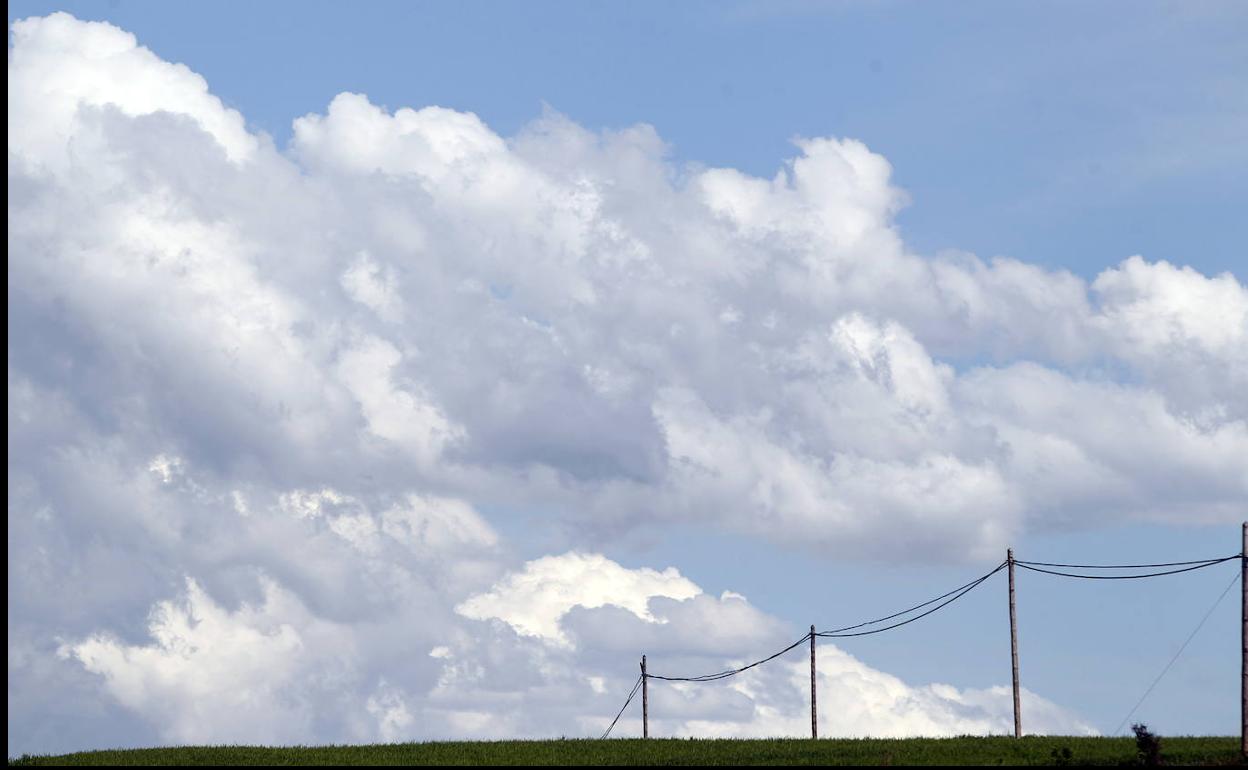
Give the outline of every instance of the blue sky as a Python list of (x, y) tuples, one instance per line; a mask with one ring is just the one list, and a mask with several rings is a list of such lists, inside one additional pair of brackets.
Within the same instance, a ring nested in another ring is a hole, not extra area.
[(1245, 226), (1236, 204), (1247, 196), (1243, 135), (1248, 129), (1248, 99), (1242, 86), (1248, 63), (1241, 41), (1246, 14), (1236, 3), (1049, 3), (1027, 6), (971, 1), (952, 5), (889, 2), (667, 3), (366, 3), (346, 14), (340, 4), (323, 2), (220, 5), (126, 1), (53, 3), (17, 1), (9, 5), (9, 20), (60, 9), (85, 19), (109, 20), (134, 33), (153, 51), (205, 75), (216, 94), (282, 145), (289, 139), (291, 119), (321, 109), (339, 91), (358, 91), (391, 108), (434, 104), (476, 113), (500, 134), (511, 135), (549, 106), (590, 128), (619, 128), (642, 122), (654, 125), (680, 161), (734, 167), (767, 177), (791, 154), (791, 137), (835, 135), (859, 138), (889, 159), (914, 203), (899, 216), (908, 241), (919, 250), (962, 249), (986, 256), (1007, 255), (1088, 275), (1133, 253), (1191, 265), (1207, 273), (1243, 270)]
[[(10, 704), (10, 753), (158, 742), (362, 740), (572, 733), (598, 725), (566, 707), (591, 683), (593, 720), (634, 672), (634, 660), (530, 631), (541, 626), (587, 641), (601, 628), (661, 664), (715, 667), (806, 629), (857, 621), (926, 599), (993, 567), (1009, 544), (1030, 560), (1153, 562), (1231, 555), (1248, 511), (1248, 379), (1247, 201), (1248, 11), (1234, 3), (375, 3), (113, 3), (10, 2), (9, 22), (59, 11), (131, 32), (152, 58), (78, 23), (35, 25), (10, 54), (10, 291), (10, 560)], [(1225, 587), (1234, 564), (1171, 578), (1106, 584), (1019, 575), (1022, 683), (1039, 697), (1037, 731), (1113, 730)], [(899, 631), (837, 645), (872, 670), (900, 678), (923, 713), (865, 713), (850, 732), (991, 730), (1002, 720), (1000, 693), (958, 707), (922, 688), (940, 682), (973, 694), (1010, 683), (1003, 574), (946, 611)], [(1235, 732), (1239, 598), (1231, 593), (1135, 717), (1165, 734)], [(671, 701), (667, 730), (786, 731), (787, 722), (751, 719), (722, 691), (704, 701)], [(200, 668), (251, 682), (250, 638), (273, 675), (250, 704), (282, 703), (261, 720), (195, 673)], [(742, 642), (690, 643), (695, 616)], [(225, 651), (181, 669), (180, 640)], [(518, 673), (495, 691), (466, 675), (473, 667)], [(412, 671), (399, 651), (414, 623), (424, 662)], [(553, 659), (569, 673), (559, 692), (534, 683)], [(185, 64), (221, 103), (200, 99), (194, 81), (165, 63)], [(202, 704), (238, 718), (193, 719)], [(590, 552), (613, 562), (582, 573)]]

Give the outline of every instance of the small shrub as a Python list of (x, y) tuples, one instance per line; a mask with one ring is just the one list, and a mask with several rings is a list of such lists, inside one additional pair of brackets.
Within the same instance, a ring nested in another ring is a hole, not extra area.
[(1050, 756), (1055, 766), (1068, 766), (1072, 765), (1073, 751), (1068, 747), (1062, 747), (1060, 750), (1055, 748), (1050, 751)]
[(1138, 763), (1147, 766), (1158, 766), (1162, 764), (1161, 755), (1161, 739), (1148, 730), (1145, 724), (1141, 723), (1132, 724), (1132, 729), (1135, 734), (1138, 758)]

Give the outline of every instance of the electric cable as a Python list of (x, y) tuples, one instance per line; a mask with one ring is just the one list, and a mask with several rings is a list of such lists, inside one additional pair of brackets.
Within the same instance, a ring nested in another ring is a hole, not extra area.
[(1004, 562), (992, 571), (959, 589), (949, 598), (925, 612), (901, 622), (880, 628), (866, 631), (860, 631), (852, 633), (844, 633), (835, 631), (819, 632), (815, 636), (827, 638), (845, 638), (871, 635), (898, 628), (923, 618), (941, 609), (966, 595), (984, 582), (990, 577), (1005, 568), (1009, 562)]
[(904, 610), (883, 617), (849, 626), (817, 633), (820, 636), (836, 634), (870, 625), (876, 624), (905, 615), (946, 598), (967, 588), (977, 585), (1005, 566), (1007, 562), (1003, 562), (992, 571), (944, 594)]
[[(1003, 562), (991, 571), (950, 591), (904, 610), (872, 620), (828, 631), (814, 633), (816, 637), (833, 638), (843, 638), (869, 635), (901, 627), (933, 613), (962, 597), (1007, 566), (1007, 562)], [(680, 677), (646, 674), (650, 678), (666, 681), (681, 682), (709, 682), (731, 677), (774, 659), (788, 652), (809, 640), (811, 635), (807, 633), (803, 637), (776, 653), (746, 665), (710, 674), (688, 677)], [(853, 633), (845, 632), (894, 619), (931, 605), (937, 602), (941, 602), (927, 611), (907, 620), (881, 628)]]
[[(601, 738), (606, 739), (647, 678), (673, 682), (710, 682), (731, 677), (754, 668), (781, 656), (815, 637), (830, 638), (844, 638), (871, 635), (898, 628), (921, 619), (940, 610), (969, 593), (1009, 565), (1011, 561), (1007, 559), (987, 573), (950, 591), (904, 610), (872, 620), (827, 631), (808, 633), (782, 650), (743, 666), (700, 676), (682, 677), (643, 673), (637, 679), (624, 704)], [(1041, 562), (1014, 559), (1013, 563), (1024, 569), (1046, 574), (1065, 577), (1098, 580), (1142, 579), (1177, 574), (1206, 568), (1232, 560), (1246, 558), (1243, 553), (1230, 556), (1203, 560), (1147, 564), (1096, 565)], [(1237, 572), (1235, 577), (1118, 727), (1113, 734), (1118, 733), (1168, 671), (1202, 627), (1240, 576)], [(1087, 575), (1048, 569), (1044, 567), (1091, 570), (1148, 569), (1166, 567), (1179, 568), (1143, 574), (1125, 575)], [(929, 606), (926, 611), (897, 623), (864, 631), (855, 630), (899, 618)]]
[(1065, 577), (1096, 580), (1117, 580), (1149, 578), (1177, 574), (1202, 569), (1242, 557), (1238, 553), (1236, 555), (1199, 563), (1195, 566), (1190, 566), (1177, 569), (1134, 575), (1085, 575), (1046, 569), (1019, 562), (1014, 562), (1021, 568), (1041, 573)]
[(1015, 559), (1015, 564), (1048, 567), (1086, 569), (1138, 569), (1192, 565), (1216, 562), (1239, 556), (1239, 554), (1224, 558), (1213, 558), (1197, 560), (1164, 563), (1140, 564), (1095, 565), (1081, 564), (1052, 563)]
[(673, 677), (650, 674), (645, 675), (649, 678), (666, 681), (681, 682), (702, 682), (715, 681), (733, 676), (753, 668), (778, 657), (790, 651), (808, 640), (810, 636), (809, 632), (801, 638), (787, 647), (769, 656), (744, 666), (715, 673), (691, 677)]

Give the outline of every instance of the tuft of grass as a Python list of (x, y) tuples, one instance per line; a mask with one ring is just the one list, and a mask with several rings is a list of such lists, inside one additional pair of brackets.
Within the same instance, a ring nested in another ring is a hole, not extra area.
[[(1028, 736), (1018, 739), (1006, 736), (966, 737), (933, 739), (778, 739), (756, 740), (720, 739), (569, 739), (534, 741), (442, 742), (305, 747), (203, 746), (95, 751), (53, 756), (24, 756), (9, 761), (10, 765), (473, 765), (997, 765), (1134, 765), (1142, 759), (1135, 738)], [(1171, 765), (1244, 765), (1237, 737), (1167, 737), (1163, 751), (1158, 744), (1157, 761)]]

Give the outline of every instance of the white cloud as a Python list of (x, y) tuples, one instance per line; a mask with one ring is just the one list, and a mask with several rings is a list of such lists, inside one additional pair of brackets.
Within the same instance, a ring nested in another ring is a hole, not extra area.
[(90, 108), (114, 107), (129, 117), (164, 112), (185, 116), (213, 137), (231, 161), (244, 161), (257, 151), (260, 142), (246, 131), (242, 115), (225, 107), (209, 91), (206, 81), (183, 65), (164, 62), (149, 50), (138, 45), (133, 35), (106, 23), (80, 21), (65, 13), (56, 13), (44, 18), (32, 18), (12, 23), (9, 63), (8, 111), (22, 116), (9, 127), (9, 152), (17, 152), (30, 162), (57, 168), (89, 158), (74, 158), (74, 142), (83, 128), (79, 113)]
[[(818, 721), (820, 738), (891, 738), (1013, 734), (1012, 690), (1006, 685), (982, 689), (961, 689), (945, 684), (912, 685), (866, 665), (833, 645), (821, 644), (817, 654)], [(674, 719), (660, 716), (670, 710), (681, 711), (698, 705), (705, 695), (690, 687), (672, 690), (655, 688), (651, 696), (654, 703), (652, 734), (659, 736), (739, 737), (808, 736), (810, 729), (809, 695), (810, 675), (809, 662), (783, 663), (768, 671), (747, 675), (727, 686), (731, 696), (745, 697), (753, 704), (736, 718), (710, 719), (692, 716)], [(1097, 731), (1073, 713), (1025, 689), (1021, 693), (1028, 734), (1097, 735)]]
[(311, 114), (294, 121), (295, 147), (300, 156), (311, 163), (319, 163), (353, 172), (382, 172), (425, 176), (436, 180), (458, 165), (478, 158), (505, 155), (505, 144), (474, 115), (438, 107), (428, 107), (420, 110), (400, 109), (392, 116), (374, 105), (363, 94), (343, 93), (333, 98), (326, 116)]
[(489, 548), (498, 544), (498, 536), (485, 520), (467, 504), (457, 499), (422, 496), (414, 494), (382, 513), (382, 528), (385, 533), (415, 549), (436, 552), (452, 551), (466, 547), (477, 548)]
[(661, 622), (649, 612), (648, 605), (651, 597), (690, 598), (699, 595), (700, 589), (671, 568), (660, 572), (650, 569), (628, 570), (600, 555), (571, 552), (560, 556), (548, 556), (527, 563), (523, 571), (511, 574), (487, 592), (472, 596), (457, 606), (456, 611), (466, 617), (481, 620), (496, 618), (505, 622), (521, 634), (535, 636), (564, 645), (570, 643), (558, 624), (562, 617), (575, 607), (596, 608), (608, 605), (620, 607), (649, 622)]
[(403, 303), (398, 291), (397, 282), (392, 270), (384, 269), (370, 258), (367, 253), (361, 252), (340, 278), (341, 284), (351, 298), (373, 310), (381, 318), (387, 321), (396, 322), (402, 320), (404, 310)]
[(327, 487), (317, 491), (294, 490), (282, 494), (279, 499), (279, 504), (282, 510), (293, 515), (301, 517), (315, 517), (321, 515), (325, 506), (335, 506), (355, 502), (350, 497), (342, 495), (333, 489)]
[(1221, 521), (1234, 520), (1235, 501), (1248, 497), (1248, 473), (1243, 459), (1248, 451), (1248, 425), (1243, 420), (1223, 419), (1204, 424), (1172, 411), (1162, 394), (1127, 385), (1079, 380), (1030, 364), (1017, 364), (1008, 368), (974, 370), (958, 381), (958, 400), (969, 415), (978, 412), (992, 419), (998, 438), (1008, 450), (1002, 464), (1038, 526), (1068, 524), (1064, 517), (1082, 517), (1091, 509), (1104, 520), (1123, 515), (1158, 520)]
[[(855, 139), (806, 138), (773, 178), (673, 164), (656, 129), (645, 125), (595, 133), (551, 112), (506, 139), (473, 114), (442, 108), (384, 110), (358, 94), (339, 94), (323, 114), (299, 118), (288, 154), (253, 133), (187, 68), (162, 61), (119, 28), (57, 15), (13, 24), (9, 64), (9, 514), (11, 687), (47, 698), (10, 717), (11, 737), (59, 716), (52, 700), (94, 703), (121, 735), (144, 735), (132, 717), (174, 740), (309, 739), (541, 734), (600, 730), (627, 684), (601, 656), (647, 648), (713, 668), (747, 648), (783, 643), (783, 625), (736, 595), (708, 596), (675, 570), (627, 569), (591, 552), (656, 520), (675, 520), (855, 559), (907, 551), (935, 559), (979, 559), (1022, 531), (1136, 520), (1237, 522), (1248, 494), (1248, 295), (1241, 280), (1133, 257), (1088, 281), (1010, 259), (910, 254), (892, 218), (905, 202), (887, 160)], [(854, 730), (994, 730), (1002, 715), (998, 692), (915, 687), (845, 664), (827, 675), (833, 692), (860, 678), (879, 705)], [(691, 695), (671, 730), (777, 730), (799, 715), (743, 692)], [(332, 686), (308, 673), (345, 651), (353, 669)], [(507, 573), (516, 553), (559, 552)], [(185, 603), (169, 603), (170, 586), (190, 574)], [(47, 649), (54, 636), (73, 639), (63, 660)], [(695, 632), (720, 627), (736, 647)], [(1052, 729), (1077, 729), (1057, 714)]]
[[(888, 547), (882, 533), (896, 528), (923, 527), (948, 547), (974, 548), (981, 554), (994, 553), (1019, 514), (1019, 502), (1001, 468), (987, 460), (962, 460), (938, 438), (930, 450), (919, 447), (912, 453), (879, 456), (867, 440), (855, 451), (793, 447), (774, 437), (788, 427), (766, 413), (720, 419), (688, 391), (669, 391), (655, 405), (674, 469), (671, 480), (683, 506), (699, 512), (733, 510), (740, 514), (729, 521), (740, 529), (779, 539), (846, 549), (851, 542), (864, 552)], [(817, 414), (828, 436), (845, 443), (847, 430), (876, 431), (879, 422), (905, 408), (890, 397), (883, 406), (885, 413)], [(902, 420), (901, 432), (921, 428), (922, 418)], [(875, 406), (870, 396), (857, 402), (860, 408)]]
[(422, 463), (431, 464), (437, 460), (444, 447), (462, 436), (463, 430), (452, 423), (417, 388), (395, 386), (392, 373), (403, 358), (399, 350), (384, 340), (371, 336), (362, 339), (343, 353), (337, 365), (338, 376), (359, 403), (369, 431), (372, 435), (395, 443), (414, 454)]
[(1139, 256), (1132, 256), (1116, 268), (1106, 270), (1097, 277), (1092, 287), (1101, 300), (1103, 323), (1129, 350), (1169, 352), (1177, 348), (1195, 346), (1212, 355), (1235, 356), (1242, 364), (1248, 337), (1248, 291), (1229, 272), (1210, 279), (1189, 267), (1177, 267), (1165, 262), (1149, 263)]
[(170, 457), (164, 454), (159, 454), (153, 458), (148, 467), (150, 471), (159, 477), (162, 482), (167, 484), (171, 482), (176, 474), (180, 474), (185, 463), (179, 457)]
[(60, 655), (75, 658), (88, 670), (103, 677), (109, 692), (123, 704), (158, 725), (164, 738), (177, 743), (208, 743), (227, 735), (237, 740), (263, 743), (272, 738), (271, 729), (286, 735), (313, 735), (311, 700), (317, 688), (331, 688), (335, 677), (349, 676), (354, 656), (347, 630), (312, 617), (296, 598), (270, 581), (263, 582), (264, 602), (230, 612), (215, 603), (194, 580), (187, 580), (185, 603), (162, 602), (153, 609), (149, 628), (151, 645), (130, 645), (102, 634), (61, 646)]
[[(611, 637), (622, 637), (631, 648), (651, 651), (650, 673), (690, 675), (748, 663), (740, 657), (742, 648), (768, 652), (790, 641), (784, 624), (755, 610), (743, 599), (732, 595), (716, 600), (689, 583), (694, 592), (684, 598), (661, 598), (653, 569), (628, 570), (598, 556), (598, 575), (611, 575), (615, 584), (584, 590), (570, 588), (569, 579), (586, 560), (582, 554), (571, 554), (534, 561), (508, 576), (479, 605), (471, 617), (503, 619), (521, 635), (532, 636), (535, 614), (546, 621), (546, 632), (536, 635), (568, 668), (584, 670), (598, 651), (609, 649)], [(1013, 728), (1012, 695), (1008, 686), (964, 690), (945, 684), (912, 685), (871, 667), (832, 644), (820, 642), (817, 653), (821, 735), (895, 737), (1009, 733)], [(809, 734), (809, 667), (802, 644), (800, 652), (716, 683), (650, 681), (651, 731), (656, 736), (700, 737), (801, 736)], [(1074, 714), (1029, 691), (1023, 691), (1029, 733), (1095, 734), (1095, 730)], [(567, 645), (559, 620), (574, 603), (582, 608), (572, 627), (592, 644), (575, 651)], [(586, 680), (593, 694), (624, 695), (623, 683), (589, 675)], [(480, 671), (472, 683), (459, 678), (455, 685), (468, 691), (489, 686), (489, 671)], [(625, 735), (639, 730), (637, 715), (631, 712), (619, 728)], [(446, 671), (463, 671), (463, 662), (445, 654)], [(733, 652), (718, 645), (729, 639)], [(608, 604), (627, 608), (622, 612), (609, 609)], [(616, 600), (603, 602), (606, 591)], [(604, 719), (596, 716), (586, 729)], [(505, 731), (475, 734), (507, 735)]]
[(1091, 321), (1115, 354), (1153, 382), (1175, 412), (1210, 426), (1248, 419), (1248, 401), (1242, 394), (1248, 391), (1248, 288), (1228, 272), (1210, 279), (1189, 267), (1177, 267), (1165, 262), (1150, 263), (1136, 255), (1101, 273), (1091, 286), (1100, 303), (1100, 314)]
[[(188, 578), (183, 599), (158, 601), (149, 617), (146, 643), (130, 643), (102, 631), (61, 644), (59, 654), (101, 677), (109, 694), (154, 727), (164, 741), (178, 743), (241, 741), (280, 743), (337, 740), (409, 740), (421, 737), (527, 737), (600, 731), (611, 720), (627, 682), (619, 677), (618, 656), (641, 647), (651, 652), (651, 672), (691, 674), (741, 664), (741, 651), (777, 648), (792, 631), (730, 592), (715, 600), (674, 570), (628, 569), (598, 555), (572, 553), (532, 561), (461, 604), (458, 614), (480, 620), (501, 619), (506, 625), (492, 626), (467, 620), (445, 622), (420, 676), (393, 680), (399, 669), (377, 669), (378, 636), (387, 626), (320, 619), (292, 591), (261, 575), (259, 599), (244, 600), (232, 611)], [(1012, 721), (1009, 689), (962, 690), (945, 684), (914, 686), (868, 666), (831, 644), (821, 643), (818, 666), (822, 734), (890, 736), (1006, 733)], [(653, 734), (691, 736), (801, 736), (808, 730), (808, 670), (803, 653), (798, 660), (782, 659), (721, 683), (698, 684), (651, 681)], [(1077, 716), (1031, 692), (1023, 692), (1029, 732), (1093, 733)], [(410, 667), (410, 625), (398, 622), (395, 655)], [(632, 713), (619, 730), (634, 731)], [(569, 634), (584, 644), (569, 645)]]
[(391, 691), (384, 691), (380, 694), (369, 698), (366, 703), (366, 710), (379, 721), (379, 733), (385, 742), (400, 742), (411, 734), (415, 718), (410, 712), (402, 695)]

